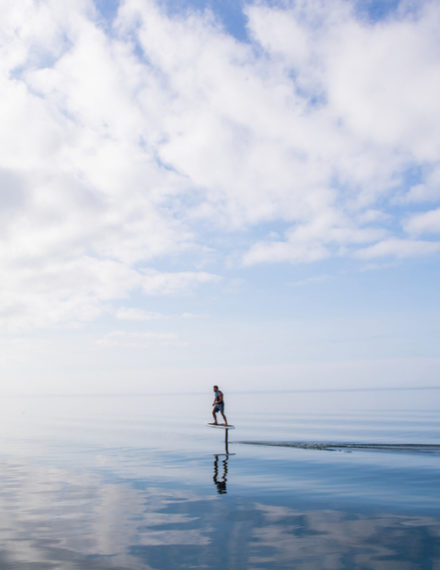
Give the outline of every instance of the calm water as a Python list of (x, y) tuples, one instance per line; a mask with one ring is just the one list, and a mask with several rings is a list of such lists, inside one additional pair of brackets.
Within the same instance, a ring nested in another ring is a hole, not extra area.
[(343, 569), (440, 569), (440, 390), (377, 392), (338, 392), (267, 394), (227, 394), (227, 414), (238, 429), (229, 433), (229, 456), (225, 456), (223, 431), (206, 428), (213, 394), (208, 389), (206, 394), (159, 396), (4, 398), (0, 404), (0, 569), (166, 569), (185, 568), (234, 569), (256, 568)]

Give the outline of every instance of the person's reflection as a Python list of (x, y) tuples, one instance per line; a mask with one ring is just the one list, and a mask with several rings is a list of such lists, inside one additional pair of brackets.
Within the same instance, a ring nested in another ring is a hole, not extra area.
[(219, 455), (215, 455), (214, 464), (214, 470), (213, 481), (217, 488), (217, 492), (220, 494), (227, 494), (227, 488), (226, 486), (228, 469), (227, 465), (227, 461), (228, 455), (221, 461), (222, 467), (222, 474), (219, 480)]

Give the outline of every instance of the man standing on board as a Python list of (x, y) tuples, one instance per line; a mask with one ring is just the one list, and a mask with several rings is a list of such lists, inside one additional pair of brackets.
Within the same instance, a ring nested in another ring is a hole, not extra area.
[(215, 395), (215, 399), (214, 397), (212, 416), (213, 414), (214, 421), (211, 425), (218, 425), (216, 413), (220, 412), (224, 420), (224, 425), (227, 426), (227, 419), (224, 413), (224, 403), (223, 394), (221, 390), (219, 390), (218, 386), (214, 384), (213, 389)]

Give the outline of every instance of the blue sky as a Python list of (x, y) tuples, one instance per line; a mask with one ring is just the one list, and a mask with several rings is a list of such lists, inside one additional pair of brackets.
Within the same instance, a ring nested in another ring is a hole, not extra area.
[(18, 5), (7, 1), (0, 29), (1, 90), (0, 183), (1, 230), (0, 365), (5, 392), (46, 393), (202, 390), (214, 381), (231, 390), (437, 385), (440, 368), (439, 342), (440, 170), (440, 44), (438, 38), (440, 8), (437, 2), (376, 1), (366, 2), (304, 0), (275, 2), (122, 0), (31, 1)]

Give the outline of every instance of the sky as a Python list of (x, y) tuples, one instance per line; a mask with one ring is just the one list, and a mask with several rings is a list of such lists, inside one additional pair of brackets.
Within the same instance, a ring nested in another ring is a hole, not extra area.
[(22, 394), (175, 392), (208, 390), (213, 383), (236, 391), (438, 386), (440, 371), (440, 38), (440, 3), (436, 1), (212, 0), (0, 0), (2, 18), (0, 24), (0, 392)]

